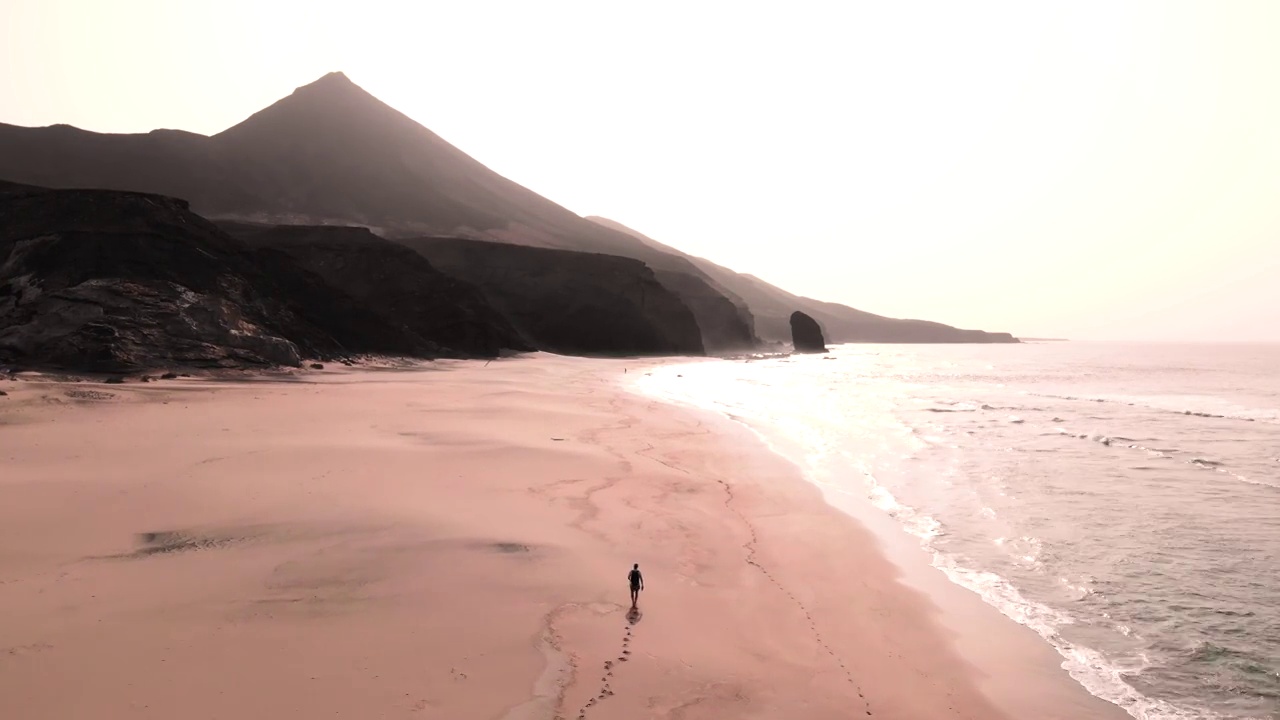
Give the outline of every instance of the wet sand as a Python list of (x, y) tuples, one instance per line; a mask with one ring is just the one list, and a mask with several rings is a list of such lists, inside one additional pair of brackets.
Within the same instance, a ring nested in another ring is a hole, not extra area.
[[(26, 718), (685, 718), (1003, 718), (980, 671), (958, 654), (963, 635), (943, 621), (928, 596), (904, 583), (864, 527), (825, 504), (798, 471), (732, 422), (631, 396), (616, 381), (629, 362), (539, 356), (489, 363), (437, 363), (418, 370), (336, 369), (254, 381), (191, 379), (120, 385), (23, 380), (0, 387), (0, 572), (0, 717)], [(638, 613), (629, 615), (626, 574), (635, 561), (646, 575)]]

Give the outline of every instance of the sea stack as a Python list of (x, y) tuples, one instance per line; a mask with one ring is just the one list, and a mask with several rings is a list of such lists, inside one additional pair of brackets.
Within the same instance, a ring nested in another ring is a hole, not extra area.
[(790, 317), (790, 323), (792, 334), (792, 341), (795, 352), (802, 353), (820, 353), (827, 352), (821, 327), (814, 318), (800, 311), (794, 311)]

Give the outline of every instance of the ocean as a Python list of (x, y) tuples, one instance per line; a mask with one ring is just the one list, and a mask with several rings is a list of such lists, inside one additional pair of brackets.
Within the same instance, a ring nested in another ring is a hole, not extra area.
[(1280, 345), (1199, 345), (1048, 342), (1017, 345), (839, 345), (826, 355), (707, 361), (661, 366), (631, 380), (644, 394), (721, 412), (753, 429), (800, 466), (833, 505), (871, 504), (911, 535), (946, 576), (1038, 634), (1061, 654), (1063, 667), (1086, 689), (1144, 720), (1280, 718)]

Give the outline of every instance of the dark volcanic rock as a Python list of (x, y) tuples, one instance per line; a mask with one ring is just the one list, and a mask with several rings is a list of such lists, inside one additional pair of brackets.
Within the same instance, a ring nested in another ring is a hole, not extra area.
[(477, 286), (485, 296), (536, 347), (558, 353), (597, 355), (670, 354), (703, 355), (702, 335), (691, 311), (675, 295), (657, 281), (652, 270), (640, 261), (622, 257), (527, 247), (455, 238), (417, 238), (398, 241), (427, 258), (435, 268)]
[(254, 251), (188, 210), (186, 202), (162, 196), (99, 190), (50, 190), (9, 186), (0, 188), (0, 362), (16, 364), (118, 373), (156, 365), (215, 366), (298, 365), (301, 356), (334, 357), (350, 352), (422, 355), (433, 349), (405, 335), (275, 250)]
[(818, 353), (827, 352), (821, 327), (812, 317), (800, 311), (796, 311), (791, 314), (790, 319), (793, 346), (796, 352), (805, 353)]
[(736, 304), (723, 292), (719, 290), (702, 277), (690, 272), (655, 269), (655, 276), (662, 285), (676, 295), (692, 312), (701, 331), (704, 347), (708, 353), (740, 352), (754, 349), (758, 343), (754, 330), (750, 311)]
[(425, 257), (402, 245), (377, 236), (362, 227), (322, 226), (260, 226), (223, 221), (219, 226), (254, 247), (275, 249), (286, 254), (296, 263), (357, 300), (408, 335), (442, 345), (441, 354), (463, 357), (497, 357), (502, 350), (524, 351), (533, 349), (475, 286), (438, 271)]

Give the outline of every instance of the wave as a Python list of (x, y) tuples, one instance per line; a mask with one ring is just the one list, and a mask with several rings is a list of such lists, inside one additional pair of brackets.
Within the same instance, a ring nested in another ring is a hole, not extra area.
[(1256, 486), (1280, 489), (1280, 484), (1257, 479), (1242, 475), (1223, 466), (1222, 463), (1218, 463), (1197, 459), (1188, 462), (1192, 465), (1208, 470), (1211, 470), (1225, 474), (1239, 481)]
[(1237, 413), (1213, 412), (1196, 409), (1177, 409), (1148, 402), (1138, 402), (1112, 397), (1092, 397), (1037, 393), (1026, 393), (1032, 396), (1071, 401), (1115, 404), (1152, 410), (1166, 414), (1205, 418), (1233, 420), (1247, 422), (1261, 422), (1280, 425), (1280, 412), (1273, 409), (1244, 409)]
[[(1027, 598), (1006, 578), (997, 573), (969, 567), (958, 558), (935, 547), (933, 541), (946, 535), (946, 528), (936, 519), (898, 500), (876, 477), (872, 468), (844, 453), (844, 458), (863, 475), (869, 487), (868, 497), (874, 505), (897, 520), (905, 531), (919, 539), (921, 548), (929, 554), (932, 566), (943, 572), (951, 582), (973, 592), (1008, 618), (1033, 630), (1052, 646), (1063, 659), (1061, 667), (1091, 694), (1119, 706), (1134, 717), (1144, 720), (1212, 720), (1223, 717), (1196, 709), (1186, 708), (1144, 695), (1125, 682), (1125, 676), (1139, 673), (1149, 667), (1149, 663), (1112, 659), (1094, 649), (1068, 641), (1059, 630), (1078, 621), (1071, 614)], [(1019, 538), (1031, 544), (1033, 552), (1018, 558), (1034, 565), (1041, 565), (1036, 558), (1041, 544), (1037, 538)], [(819, 487), (823, 485), (814, 468), (801, 466), (806, 478)], [(740, 418), (735, 418), (770, 444), (767, 433)], [(1074, 588), (1084, 596), (1093, 593), (1089, 588)]]
[[(946, 528), (936, 519), (898, 500), (875, 476), (873, 469), (845, 454), (845, 459), (864, 476), (869, 487), (868, 497), (874, 505), (897, 520), (905, 531), (919, 539), (921, 547), (929, 554), (932, 566), (943, 572), (951, 582), (973, 592), (1008, 618), (1033, 630), (1052, 646), (1063, 659), (1062, 666), (1072, 678), (1093, 695), (1121, 707), (1134, 717), (1144, 720), (1213, 720), (1225, 717), (1198, 709), (1182, 707), (1142, 694), (1124, 680), (1125, 676), (1140, 673), (1149, 667), (1148, 662), (1109, 658), (1099, 651), (1067, 640), (1060, 632), (1061, 628), (1078, 622), (1071, 614), (1027, 598), (1006, 578), (997, 573), (969, 567), (958, 558), (935, 548), (933, 541), (946, 535)], [(1032, 545), (1032, 554), (1017, 556), (1021, 560), (1040, 567), (1037, 557), (1041, 543), (1037, 538), (1020, 538)], [(805, 476), (816, 485), (823, 486), (814, 468), (801, 466)], [(741, 418), (736, 419), (768, 442), (768, 434)], [(1084, 596), (1092, 594), (1092, 589), (1072, 587)]]
[(1031, 629), (1052, 646), (1063, 659), (1062, 666), (1070, 676), (1094, 696), (1115, 704), (1139, 720), (1213, 720), (1226, 717), (1198, 709), (1182, 707), (1144, 695), (1125, 682), (1125, 676), (1138, 674), (1151, 666), (1143, 660), (1127, 661), (1110, 659), (1097, 650), (1071, 642), (1062, 636), (1059, 628), (1076, 623), (1073, 617), (1025, 597), (1006, 579), (999, 574), (963, 567), (955, 559), (934, 551), (932, 565), (942, 571), (953, 583), (977, 593), (987, 603), (1012, 620)]
[[(1159, 448), (1147, 446), (1122, 436), (1110, 436), (1099, 434), (1076, 433), (1060, 427), (1052, 433), (1042, 433), (1042, 435), (1063, 435), (1092, 441), (1108, 447), (1116, 447), (1144, 452), (1153, 457), (1174, 459), (1183, 451), (1177, 448)], [(1186, 464), (1199, 469), (1222, 473), (1236, 480), (1256, 486), (1280, 489), (1280, 484), (1243, 475), (1230, 469), (1225, 462), (1199, 457), (1194, 457), (1185, 461)], [(1148, 466), (1139, 466), (1132, 469), (1143, 470), (1156, 469)]]

